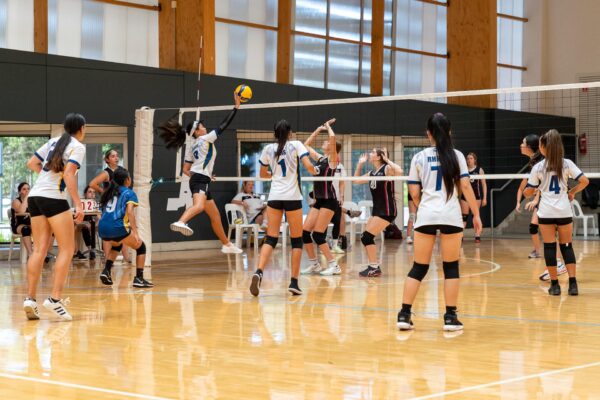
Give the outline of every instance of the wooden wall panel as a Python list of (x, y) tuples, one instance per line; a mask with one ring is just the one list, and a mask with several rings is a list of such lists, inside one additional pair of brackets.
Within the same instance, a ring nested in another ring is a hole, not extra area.
[(282, 83), (286, 84), (290, 83), (291, 46), (292, 18), (292, 2), (288, 0), (278, 0), (278, 22), (277, 45), (277, 76), (276, 74), (277, 83)]
[(40, 53), (47, 53), (48, 49), (48, 4), (47, 0), (34, 0), (34, 51)]
[(176, 19), (176, 8), (173, 8), (171, 0), (161, 0), (160, 4), (159, 21), (159, 68), (174, 69), (176, 68)]
[(383, 91), (383, 69), (384, 43), (384, 0), (373, 0), (372, 5), (372, 28), (371, 35), (372, 39), (371, 54), (371, 66), (370, 89), (371, 95), (382, 95)]

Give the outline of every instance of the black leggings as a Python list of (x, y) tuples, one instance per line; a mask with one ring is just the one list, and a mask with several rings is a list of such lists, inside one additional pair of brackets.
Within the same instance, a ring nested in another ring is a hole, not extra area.
[(81, 231), (83, 239), (87, 247), (92, 247), (90, 248), (95, 249), (95, 245), (96, 225), (95, 227), (96, 222), (95, 220), (91, 220), (87, 222), (91, 223), (90, 224), (90, 228), (86, 227), (83, 227)]
[(339, 238), (340, 234), (340, 229), (342, 214), (342, 208), (341, 206), (336, 209), (331, 221), (333, 223), (332, 234), (332, 238), (333, 240), (337, 240)]

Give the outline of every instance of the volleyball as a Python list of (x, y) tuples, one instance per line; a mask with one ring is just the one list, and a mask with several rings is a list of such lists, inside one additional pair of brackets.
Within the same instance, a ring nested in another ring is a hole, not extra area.
[(241, 84), (236, 87), (235, 91), (241, 98), (241, 102), (245, 103), (245, 102), (249, 101), (252, 97), (252, 92), (251, 88), (247, 85)]

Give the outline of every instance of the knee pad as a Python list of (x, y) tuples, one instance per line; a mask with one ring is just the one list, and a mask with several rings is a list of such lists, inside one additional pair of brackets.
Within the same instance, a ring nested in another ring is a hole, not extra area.
[(361, 241), (364, 246), (373, 245), (375, 244), (374, 239), (374, 235), (367, 231), (364, 231), (361, 236)]
[(459, 279), (459, 261), (458, 260), (449, 262), (444, 261), (443, 266), (444, 278), (447, 279)]
[(26, 225), (22, 227), (21, 231), (21, 235), (22, 237), (26, 237), (31, 236), (32, 231), (30, 226)]
[(269, 245), (274, 248), (275, 248), (278, 242), (278, 237), (269, 236), (267, 235), (265, 240), (265, 244)]
[(146, 247), (144, 241), (143, 243), (143, 240), (141, 245), (137, 250), (136, 248), (136, 252), (137, 256), (144, 255), (146, 254)]
[(462, 216), (463, 222), (467, 222), (468, 218), (468, 214), (462, 214)]
[(558, 266), (557, 265), (556, 242), (553, 242), (549, 243), (544, 243), (544, 256), (546, 264), (546, 266), (554, 267)]
[(326, 243), (326, 234), (323, 232), (319, 232), (313, 231), (312, 236), (312, 238), (316, 244), (320, 246), (321, 245)]
[(112, 246), (112, 250), (118, 252), (120, 252), (122, 250), (123, 246), (124, 245), (120, 244), (116, 246)]
[(311, 236), (311, 232), (304, 230), (303, 231), (302, 236), (302, 240), (304, 244), (311, 244), (313, 241)]
[(413, 265), (411, 269), (408, 274), (408, 277), (412, 278), (421, 282), (428, 272), (429, 266), (428, 264), (421, 264), (414, 262), (413, 261)]
[(539, 226), (540, 225), (531, 223), (529, 226), (529, 233), (533, 235), (538, 234), (539, 230)]
[(409, 220), (413, 222), (414, 224), (416, 221), (416, 213), (410, 213), (409, 216)]
[(576, 258), (572, 245), (572, 243), (565, 243), (559, 245), (563, 260), (565, 264), (565, 265), (570, 264), (575, 264), (576, 262)]
[(291, 240), (291, 245), (292, 249), (302, 249), (303, 245), (303, 238), (299, 237), (292, 237)]

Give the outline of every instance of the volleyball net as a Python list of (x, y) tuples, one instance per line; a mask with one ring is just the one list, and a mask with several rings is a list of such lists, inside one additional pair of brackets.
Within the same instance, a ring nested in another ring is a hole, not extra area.
[[(388, 149), (389, 158), (401, 166), (407, 176), (412, 156), (430, 145), (425, 133), (427, 117), (436, 112), (444, 113), (451, 121), (454, 146), (466, 155), (473, 153), (477, 159), (477, 165), (485, 171), (487, 206), (481, 210), (485, 226), (498, 226), (514, 209), (517, 189), (529, 159), (520, 153), (520, 145), (528, 134), (540, 135), (551, 129), (557, 129), (563, 138), (566, 158), (572, 159), (593, 180), (600, 177), (600, 82), (584, 82), (575, 84), (377, 97), (358, 97), (322, 100), (268, 103), (266, 98), (256, 91), (252, 102), (242, 105), (232, 123), (216, 142), (215, 182), (211, 185), (211, 192), (221, 210), (240, 189), (241, 181), (254, 181), (254, 192), (268, 194), (270, 183), (258, 177), (260, 155), (264, 146), (274, 142), (273, 129), (274, 123), (284, 118), (291, 123), (295, 139), (305, 141), (315, 129), (331, 118), (337, 119), (332, 127), (341, 146), (338, 159), (346, 169), (347, 176), (329, 178), (313, 177), (301, 168), (303, 194), (307, 200), (314, 181), (326, 179), (345, 181), (344, 198), (355, 203), (370, 199), (369, 186), (350, 184), (360, 156), (376, 148)], [(136, 111), (135, 160), (135, 180), (138, 190), (148, 196), (148, 213), (145, 217), (150, 221), (175, 220), (185, 206), (191, 203), (187, 178), (181, 174), (185, 149), (178, 152), (166, 149), (155, 128), (169, 118), (178, 118), (183, 126), (196, 119), (202, 119), (208, 130), (218, 125), (233, 107), (233, 97), (231, 104), (197, 108), (141, 109)], [(406, 203), (406, 176), (370, 179), (396, 179), (396, 199), (401, 211)], [(323, 142), (329, 139), (323, 131), (311, 145), (319, 152)], [(160, 241), (169, 241), (166, 234), (160, 232)], [(368, 165), (362, 172), (366, 172), (373, 167)], [(196, 240), (204, 238), (200, 233)], [(579, 200), (585, 205), (587, 199)]]

